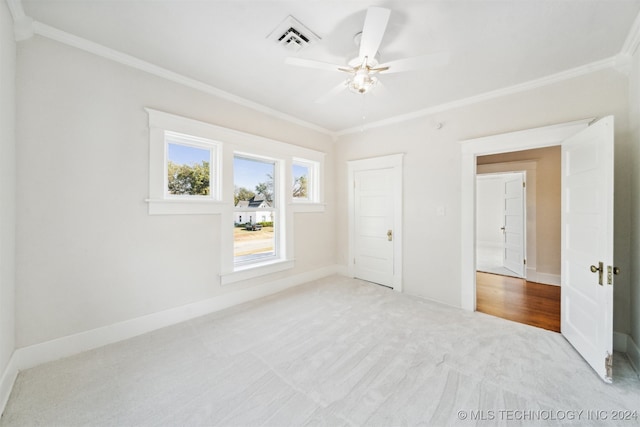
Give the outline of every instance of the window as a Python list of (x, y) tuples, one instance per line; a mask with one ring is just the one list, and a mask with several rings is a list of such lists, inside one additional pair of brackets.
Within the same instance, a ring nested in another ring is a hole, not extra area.
[(211, 141), (170, 132), (165, 133), (166, 154), (165, 175), (166, 179), (165, 192), (166, 197), (201, 197), (214, 198), (216, 194), (212, 194), (212, 188), (215, 188), (215, 180), (212, 167), (215, 163), (213, 145)]
[[(279, 252), (278, 225), (279, 227), (277, 197), (277, 160), (260, 158), (244, 155), (235, 155), (233, 164), (234, 174), (234, 202), (235, 210), (233, 254), (235, 265), (243, 265), (278, 258)], [(242, 222), (243, 216), (249, 220), (245, 223)]]

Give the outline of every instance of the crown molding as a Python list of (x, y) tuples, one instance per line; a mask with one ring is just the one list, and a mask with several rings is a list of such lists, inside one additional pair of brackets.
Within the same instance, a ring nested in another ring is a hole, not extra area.
[(396, 124), (423, 117), (501, 97), (531, 90), (550, 85), (574, 78), (606, 69), (613, 68), (620, 70), (624, 70), (629, 61), (628, 55), (617, 55), (615, 56), (534, 80), (492, 91), (450, 102), (419, 110), (409, 113), (374, 122), (368, 123), (361, 126), (346, 129), (336, 132), (337, 137), (356, 133), (375, 128)]
[(626, 38), (620, 53), (629, 56), (633, 56), (637, 49), (640, 44), (640, 12), (636, 17), (636, 18)]
[(279, 119), (328, 135), (335, 141), (336, 137), (334, 132), (317, 125), (230, 93), (200, 81), (185, 76), (105, 46), (74, 35), (37, 21), (32, 21), (33, 33), (111, 60), (197, 90), (232, 102)]

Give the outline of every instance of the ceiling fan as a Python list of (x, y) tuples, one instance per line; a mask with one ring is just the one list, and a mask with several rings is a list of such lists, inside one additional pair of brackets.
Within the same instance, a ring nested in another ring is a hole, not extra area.
[(362, 32), (355, 35), (354, 40), (359, 46), (359, 55), (343, 66), (312, 60), (290, 57), (285, 59), (286, 64), (311, 68), (348, 73), (347, 79), (328, 93), (315, 101), (322, 102), (347, 88), (354, 93), (365, 94), (378, 84), (377, 74), (388, 74), (408, 71), (446, 64), (449, 60), (449, 53), (439, 53), (397, 60), (381, 64), (377, 60), (378, 50), (383, 38), (388, 22), (391, 10), (385, 8), (377, 7), (368, 7)]

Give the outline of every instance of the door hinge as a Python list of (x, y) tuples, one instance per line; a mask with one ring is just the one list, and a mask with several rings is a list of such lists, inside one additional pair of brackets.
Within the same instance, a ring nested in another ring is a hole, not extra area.
[(526, 188), (526, 184), (524, 181), (522, 184), (523, 188)]
[(523, 260), (524, 265), (526, 265), (526, 259)]
[(354, 179), (353, 183), (353, 187), (355, 190), (356, 186), (356, 182)]
[(356, 262), (356, 258), (353, 259), (353, 263), (355, 266)]
[(605, 360), (605, 364), (606, 376), (608, 379), (612, 379), (612, 374), (613, 356), (608, 351)]

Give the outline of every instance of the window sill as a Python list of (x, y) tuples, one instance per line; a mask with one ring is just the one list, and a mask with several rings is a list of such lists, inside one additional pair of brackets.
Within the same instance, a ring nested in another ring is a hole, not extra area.
[(173, 199), (147, 199), (145, 200), (148, 204), (148, 211), (149, 215), (193, 214), (221, 214), (224, 208), (227, 204), (218, 201), (208, 200), (184, 199), (185, 200)]
[(299, 202), (295, 202), (290, 204), (291, 208), (292, 208), (292, 212), (296, 213), (315, 212), (324, 212), (326, 204), (322, 203)]
[(271, 261), (263, 263), (258, 263), (240, 267), (237, 267), (235, 271), (231, 273), (224, 274), (220, 276), (221, 285), (225, 285), (265, 275), (294, 268), (294, 260), (278, 260), (276, 261)]

